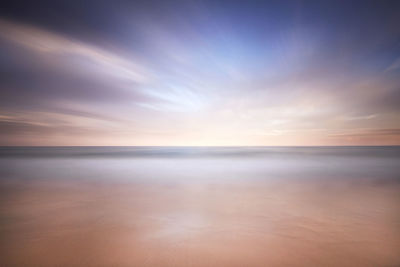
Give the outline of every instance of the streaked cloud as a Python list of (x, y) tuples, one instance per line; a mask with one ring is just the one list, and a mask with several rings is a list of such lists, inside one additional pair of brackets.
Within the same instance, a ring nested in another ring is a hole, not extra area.
[[(17, 10), (0, 19), (0, 47), (4, 59), (0, 66), (3, 76), (0, 82), (0, 126), (3, 145), (264, 145), (304, 145), (399, 144), (399, 133), (392, 130), (400, 127), (400, 92), (398, 36), (400, 30), (393, 26), (400, 20), (395, 11), (375, 2), (376, 12), (361, 6), (356, 20), (352, 14), (343, 13), (344, 5), (331, 13), (322, 6), (270, 4), (236, 3), (222, 9), (219, 3), (197, 2), (163, 4), (158, 2), (140, 3), (127, 3), (110, 9), (110, 4), (99, 2), (97, 8), (83, 9), (73, 22), (67, 16), (74, 8), (58, 18), (44, 14), (34, 6), (29, 7), (30, 19), (21, 20)], [(57, 5), (49, 3), (49, 9), (56, 14), (62, 11)]]

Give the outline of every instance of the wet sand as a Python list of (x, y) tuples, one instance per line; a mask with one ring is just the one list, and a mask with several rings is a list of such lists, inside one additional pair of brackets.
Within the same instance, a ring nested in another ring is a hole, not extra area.
[[(397, 160), (383, 159), (374, 165), (367, 159), (351, 162), (347, 159), (335, 163), (331, 157), (318, 160), (314, 158), (299, 163), (299, 158), (257, 159), (247, 158), (228, 158), (96, 159), (1, 159), (0, 234), (0, 266), (400, 266), (400, 184), (397, 178)], [(370, 165), (371, 170), (362, 168)]]

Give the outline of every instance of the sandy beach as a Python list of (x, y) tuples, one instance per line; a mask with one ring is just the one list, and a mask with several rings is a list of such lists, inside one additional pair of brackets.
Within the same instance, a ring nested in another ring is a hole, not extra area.
[[(316, 162), (287, 158), (281, 168), (276, 168), (278, 159), (247, 158), (212, 158), (114, 159), (72, 158), (50, 159), (1, 159), (2, 173), (0, 203), (1, 266), (398, 266), (400, 262), (400, 219), (398, 206), (400, 199), (400, 182), (388, 174), (396, 171), (391, 163), (371, 165), (367, 159), (345, 164), (346, 160), (334, 163), (330, 156)], [(332, 164), (343, 164), (342, 172), (323, 169)], [(370, 165), (375, 171), (360, 169)], [(378, 174), (384, 177), (372, 177)]]

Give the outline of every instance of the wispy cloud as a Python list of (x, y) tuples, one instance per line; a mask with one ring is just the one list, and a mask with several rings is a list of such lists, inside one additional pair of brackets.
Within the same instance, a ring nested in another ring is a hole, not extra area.
[(142, 66), (132, 60), (128, 60), (116, 54), (107, 51), (98, 47), (56, 34), (34, 27), (4, 20), (0, 20), (0, 34), (1, 38), (14, 42), (19, 45), (43, 54), (41, 56), (52, 55), (63, 57), (63, 64), (67, 63), (69, 59), (81, 58), (82, 62), (88, 61), (88, 65), (71, 65), (71, 67), (78, 67), (80, 71), (91, 71), (97, 69), (100, 73), (137, 82), (144, 82), (150, 78), (151, 74)]
[[(85, 16), (76, 15), (75, 22), (69, 21), (69, 16), (58, 19), (51, 16), (32, 21), (21, 22), (18, 16), (0, 20), (0, 47), (4, 56), (0, 66), (3, 76), (0, 82), (0, 120), (3, 126), (3, 144), (81, 144), (172, 145), (319, 145), (384, 143), (389, 144), (398, 143), (396, 130), (387, 135), (380, 131), (400, 128), (400, 80), (395, 74), (399, 67), (399, 57), (395, 45), (398, 31), (392, 27), (398, 19), (388, 11), (388, 20), (380, 20), (379, 15), (361, 7), (358, 21), (348, 15), (338, 16), (315, 7), (300, 8), (295, 16), (285, 6), (261, 4), (259, 8), (249, 3), (238, 6), (234, 3), (225, 10), (206, 2), (202, 4), (189, 2), (184, 5), (143, 5), (127, 3), (109, 10), (106, 3), (100, 3), (102, 12), (98, 15), (98, 10), (85, 10)], [(371, 132), (361, 129), (377, 129)]]

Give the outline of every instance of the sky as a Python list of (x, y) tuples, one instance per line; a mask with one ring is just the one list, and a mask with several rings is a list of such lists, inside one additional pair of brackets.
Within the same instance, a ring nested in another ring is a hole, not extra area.
[(380, 145), (400, 145), (400, 1), (24, 1), (3, 2), (0, 14), (0, 145), (72, 146), (117, 146), (122, 145), (145, 146), (289, 146)]

